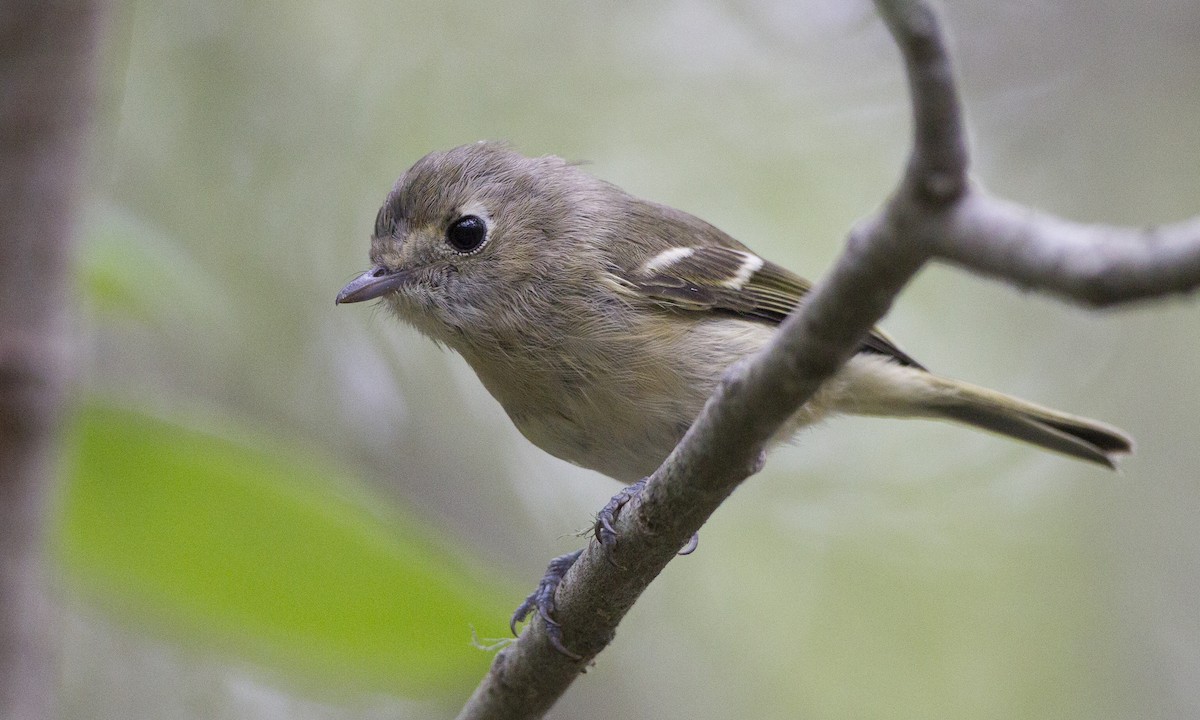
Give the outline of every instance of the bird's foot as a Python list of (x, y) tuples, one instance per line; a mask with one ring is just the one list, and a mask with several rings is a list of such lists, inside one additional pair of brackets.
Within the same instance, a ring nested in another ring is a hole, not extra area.
[[(609, 562), (615, 564), (612, 553), (615, 548), (617, 540), (614, 524), (618, 515), (623, 507), (631, 500), (643, 491), (649, 478), (644, 478), (623, 488), (599, 511), (594, 527), (594, 537), (605, 550)], [(699, 537), (696, 533), (677, 554), (682, 555), (687, 555), (693, 552), (698, 545)]]
[[(536, 588), (515, 611), (510, 621), (510, 630), (516, 635), (516, 626), (524, 621), (535, 611), (544, 621), (547, 636), (551, 644), (557, 651), (573, 660), (582, 660), (582, 656), (571, 651), (564, 645), (561, 625), (554, 617), (556, 609), (555, 594), (567, 572), (582, 554), (583, 548), (554, 558), (549, 564), (545, 574)], [(609, 561), (615, 565), (611, 554), (616, 545), (616, 534), (614, 523), (621, 509), (645, 487), (647, 479), (645, 478), (622, 489), (598, 513), (593, 532), (598, 543), (604, 548)], [(686, 556), (695, 550), (698, 543), (698, 534), (693, 536), (678, 553)]]
[(566, 573), (584, 551), (580, 549), (554, 558), (549, 564), (544, 576), (536, 588), (515, 611), (510, 621), (510, 630), (517, 636), (516, 626), (525, 620), (534, 611), (541, 616), (545, 625), (546, 634), (551, 644), (557, 651), (573, 660), (581, 660), (582, 657), (566, 648), (563, 642), (561, 625), (554, 619), (555, 609), (555, 593)]
[(623, 488), (611, 498), (607, 504), (598, 512), (594, 527), (594, 537), (605, 550), (610, 562), (612, 562), (612, 552), (616, 544), (616, 534), (614, 523), (621, 509), (644, 489), (648, 478), (643, 478), (638, 481)]

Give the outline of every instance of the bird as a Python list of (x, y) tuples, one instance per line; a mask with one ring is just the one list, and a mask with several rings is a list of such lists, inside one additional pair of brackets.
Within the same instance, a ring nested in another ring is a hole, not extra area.
[[(524, 437), (547, 453), (627, 484), (598, 515), (596, 534), (603, 545), (613, 543), (612, 518), (682, 439), (729, 366), (763, 348), (784, 319), (806, 300), (810, 283), (692, 214), (635, 196), (557, 156), (527, 157), (504, 143), (483, 141), (427, 154), (399, 177), (377, 214), (369, 250), (370, 268), (346, 284), (336, 297), (337, 305), (380, 299), (395, 317), (463, 357)], [(956, 422), (1108, 468), (1133, 450), (1133, 439), (1116, 427), (935, 374), (878, 329), (872, 329), (855, 353), (776, 433), (771, 444), (786, 442), (803, 428), (838, 414), (925, 418)], [(534, 609), (543, 617), (553, 646), (573, 658), (553, 617), (555, 588), (580, 551), (555, 558), (541, 583), (514, 615), (512, 627)]]
[[(628, 484), (652, 473), (680, 440), (729, 366), (763, 347), (782, 320), (803, 302), (811, 283), (758, 255), (720, 229), (688, 213), (637, 197), (556, 156), (526, 157), (503, 143), (482, 141), (426, 155), (399, 178), (377, 214), (370, 250), (371, 268), (345, 286), (335, 300), (340, 304), (382, 298), (394, 315), (434, 341), (460, 354), (527, 440), (552, 455)], [(873, 329), (853, 357), (795, 414), (776, 437), (778, 443), (829, 415), (844, 414), (930, 418), (957, 422), (1110, 468), (1134, 447), (1130, 437), (1115, 427), (932, 373), (878, 329)]]

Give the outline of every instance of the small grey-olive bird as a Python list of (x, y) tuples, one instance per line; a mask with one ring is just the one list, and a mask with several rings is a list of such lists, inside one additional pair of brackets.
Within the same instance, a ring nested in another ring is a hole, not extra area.
[[(378, 212), (370, 252), (372, 267), (341, 290), (338, 304), (382, 298), (398, 317), (463, 356), (525, 437), (550, 454), (634, 485), (618, 494), (598, 515), (597, 536), (606, 545), (614, 539), (611, 522), (623, 503), (664, 460), (694, 421), (728, 366), (765, 346), (776, 327), (803, 300), (810, 286), (805, 280), (757, 255), (721, 230), (687, 213), (634, 197), (556, 157), (527, 158), (501, 144), (481, 142), (427, 155), (400, 177)], [(951, 419), (1108, 467), (1133, 447), (1129, 437), (1116, 428), (930, 373), (882, 332), (873, 329), (857, 353), (800, 408), (775, 438), (780, 442), (831, 413)], [(581, 550), (552, 560), (543, 581), (514, 614), (512, 627), (537, 609), (553, 647), (575, 660), (553, 618), (556, 587)]]
[[(382, 298), (399, 318), (462, 355), (526, 439), (553, 455), (629, 484), (652, 473), (684, 435), (729, 365), (763, 347), (779, 323), (804, 299), (810, 283), (763, 258), (717, 228), (685, 212), (633, 196), (555, 156), (528, 158), (499, 143), (480, 142), (426, 155), (400, 177), (378, 213), (370, 250), (371, 268), (348, 284), (337, 297), (338, 304)], [(792, 418), (776, 437), (781, 441), (831, 413), (953, 420), (1112, 468), (1115, 456), (1132, 451), (1132, 440), (1119, 429), (930, 373), (882, 332), (874, 329), (856, 354)]]

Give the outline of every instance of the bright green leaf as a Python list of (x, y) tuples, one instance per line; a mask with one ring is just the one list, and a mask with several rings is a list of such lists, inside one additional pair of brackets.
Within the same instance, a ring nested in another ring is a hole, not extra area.
[(72, 430), (69, 472), (61, 500), (57, 542), (67, 576), (81, 592), (117, 605), (139, 622), (216, 647), (310, 677), (424, 697), (462, 689), (479, 679), (491, 656), (471, 644), (474, 629), (485, 638), (506, 634), (507, 601), (413, 519), (380, 512), (346, 490), (350, 485), (308, 461), (309, 454), (292, 450), (274, 453), (126, 411), (94, 406), (82, 410)]

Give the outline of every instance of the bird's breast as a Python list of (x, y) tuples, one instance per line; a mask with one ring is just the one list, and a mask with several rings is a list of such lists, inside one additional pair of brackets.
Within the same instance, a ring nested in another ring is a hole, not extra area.
[(628, 328), (619, 333), (564, 335), (554, 344), (526, 352), (509, 345), (503, 353), (488, 354), (477, 350), (463, 353), (487, 389), (496, 398), (525, 437), (550, 454), (625, 482), (633, 482), (653, 472), (688, 430), (727, 366), (761, 346), (770, 335), (770, 329), (758, 323), (723, 320), (716, 322), (677, 322), (665, 328), (661, 324)]

